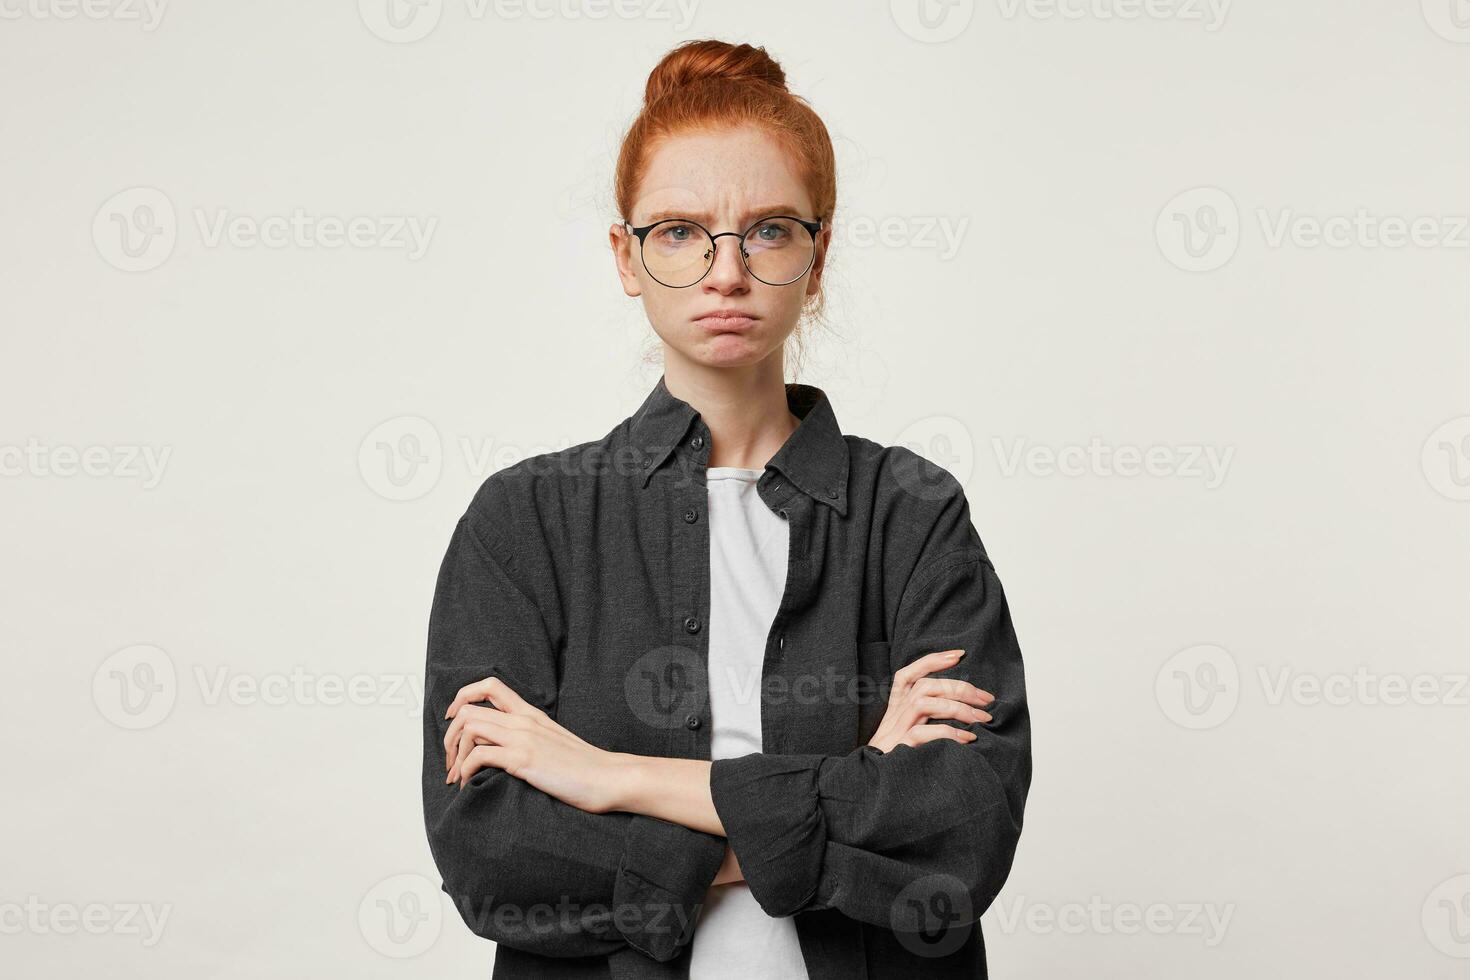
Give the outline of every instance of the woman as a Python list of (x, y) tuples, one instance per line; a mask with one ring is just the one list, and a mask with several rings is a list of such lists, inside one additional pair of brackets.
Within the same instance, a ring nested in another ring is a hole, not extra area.
[(626, 136), (615, 175), (621, 221), (609, 233), (624, 292), (639, 297), (664, 350), (664, 373), (640, 407), (601, 439), (525, 460), (487, 478), (456, 527), (440, 571), (429, 628), (423, 790), (428, 836), (445, 888), (471, 930), (497, 943), (494, 977), (761, 979), (985, 977), (984, 946), (977, 920), (1005, 881), (1016, 845), (1032, 766), (1022, 663), (1004, 595), (955, 479), (910, 451), (843, 434), (821, 389), (784, 381), (785, 352), (803, 314), (818, 308), (835, 198), (834, 154), (825, 128), (762, 48), (698, 40), (672, 50), (649, 76), (644, 109)]

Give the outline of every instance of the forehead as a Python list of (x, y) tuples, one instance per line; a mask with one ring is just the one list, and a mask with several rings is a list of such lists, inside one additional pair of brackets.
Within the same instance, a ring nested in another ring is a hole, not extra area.
[(722, 222), (736, 222), (767, 205), (782, 202), (798, 207), (798, 216), (810, 217), (811, 201), (794, 168), (794, 162), (777, 142), (756, 128), (745, 128), (684, 134), (658, 142), (649, 153), (631, 217), (636, 222), (656, 211), (678, 211), (693, 215), (702, 214)]

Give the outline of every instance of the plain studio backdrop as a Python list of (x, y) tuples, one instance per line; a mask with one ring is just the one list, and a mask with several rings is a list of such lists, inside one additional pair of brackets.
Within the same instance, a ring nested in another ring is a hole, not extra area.
[(840, 161), (829, 318), (799, 379), (826, 388), (844, 431), (920, 450), (958, 476), (1007, 591), (1027, 665), (1036, 775), (1009, 884), (983, 918), (994, 977), (1466, 976), (1470, 969), (1470, 709), (1465, 598), (1470, 584), (1470, 183), (1470, 8), (1453, 0), (1289, 3), (1132, 0), (763, 3), (575, 0), (269, 3), (0, 1), (0, 215), (0, 648), (5, 662), (0, 957), (13, 977), (485, 976), (494, 947), (470, 934), (438, 887), (420, 812), (420, 686), (433, 580), (455, 521), (484, 477), (523, 456), (599, 438), (636, 407), (658, 376), (640, 303), (621, 295), (608, 249), (613, 160), (650, 68), (676, 42), (702, 36), (765, 45), (830, 127)]

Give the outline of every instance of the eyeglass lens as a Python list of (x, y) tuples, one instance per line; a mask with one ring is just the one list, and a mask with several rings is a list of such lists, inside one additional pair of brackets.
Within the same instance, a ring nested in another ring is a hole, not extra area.
[[(784, 285), (801, 277), (811, 265), (814, 254), (814, 240), (805, 226), (789, 218), (774, 217), (763, 220), (747, 231), (741, 242), (747, 268), (754, 277), (767, 284)], [(658, 223), (645, 236), (642, 249), (643, 262), (650, 274), (661, 283), (674, 287), (688, 286), (700, 280), (712, 266), (716, 244), (701, 227), (690, 222), (672, 219)]]

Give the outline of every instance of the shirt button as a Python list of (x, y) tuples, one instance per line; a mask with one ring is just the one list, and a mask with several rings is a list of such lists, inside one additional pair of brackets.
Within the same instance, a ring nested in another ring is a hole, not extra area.
[(691, 524), (696, 522), (698, 518), (698, 514), (697, 510), (690, 508), (684, 512), (683, 518), (685, 522)]
[(784, 638), (785, 640), (784, 633), (778, 636), (778, 649), (784, 649)]
[(827, 497), (834, 499), (838, 496), (837, 490), (833, 489), (827, 489)]
[(698, 633), (700, 628), (700, 624), (697, 618), (691, 616), (685, 619), (684, 624), (686, 631), (692, 634)]
[(704, 444), (703, 436), (695, 435), (691, 441), (691, 445), (695, 450), (702, 448)]
[(685, 723), (687, 728), (691, 730), (699, 729), (701, 723), (700, 719), (697, 715), (691, 714), (686, 716)]
[(782, 509), (778, 511), (779, 516), (783, 519), (788, 519), (788, 513), (786, 509)]

